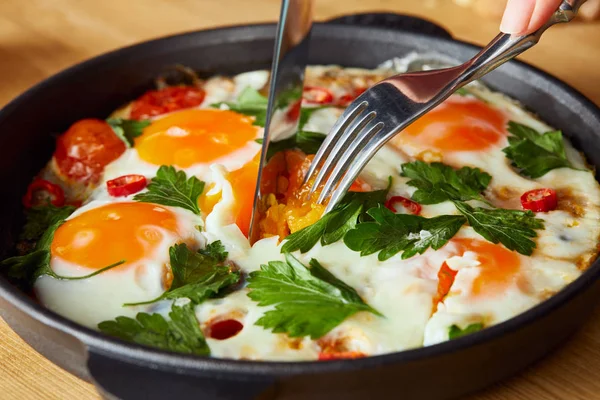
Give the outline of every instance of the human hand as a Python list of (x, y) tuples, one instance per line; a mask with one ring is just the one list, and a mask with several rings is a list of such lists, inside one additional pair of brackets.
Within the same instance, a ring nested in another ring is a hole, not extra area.
[(500, 28), (501, 31), (508, 34), (516, 34), (523, 35), (531, 33), (541, 27), (551, 16), (557, 9), (562, 0), (508, 0)]

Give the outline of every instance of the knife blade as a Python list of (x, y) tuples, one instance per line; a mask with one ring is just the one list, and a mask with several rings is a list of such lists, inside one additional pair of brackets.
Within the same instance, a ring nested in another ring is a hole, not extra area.
[(282, 0), (280, 17), (277, 28), (270, 78), (269, 96), (259, 168), (250, 227), (249, 237), (251, 244), (261, 238), (258, 225), (266, 210), (265, 197), (268, 193), (261, 192), (261, 180), (263, 176), (263, 170), (268, 161), (267, 157), (269, 146), (272, 141), (282, 140), (297, 132), (300, 113), (285, 112), (295, 105), (298, 106), (302, 98), (302, 92), (305, 68), (307, 64), (310, 35), (312, 23), (313, 0)]

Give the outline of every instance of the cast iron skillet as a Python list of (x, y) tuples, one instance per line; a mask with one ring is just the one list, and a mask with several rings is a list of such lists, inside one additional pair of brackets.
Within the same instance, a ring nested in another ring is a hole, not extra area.
[[(324, 362), (282, 363), (222, 360), (169, 353), (113, 339), (69, 321), (35, 303), (0, 277), (0, 312), (13, 329), (38, 351), (63, 368), (94, 383), (105, 396), (132, 399), (194, 398), (213, 399), (246, 398), (326, 399), (339, 398), (452, 398), (480, 388), (512, 374), (551, 351), (580, 325), (600, 296), (600, 262), (595, 262), (579, 279), (544, 303), (513, 319), (475, 334), (434, 346), (365, 359)], [(31, 179), (49, 158), (53, 149), (53, 134), (64, 131), (72, 122), (85, 117), (104, 117), (115, 108), (142, 93), (165, 68), (178, 63), (190, 66), (204, 73), (233, 73), (269, 67), (276, 27), (270, 24), (227, 28), (189, 33), (143, 43), (98, 57), (53, 76), (20, 96), (0, 112), (0, 195), (4, 203), (0, 210), (0, 253), (8, 253), (20, 223), (20, 197)], [(333, 24), (316, 24), (309, 61), (314, 64), (339, 64), (348, 66), (373, 67), (384, 60), (413, 51), (442, 53), (461, 60), (469, 59), (478, 48), (452, 39), (446, 31), (423, 20), (384, 14), (345, 17)], [(485, 79), (488, 84), (518, 99), (552, 125), (563, 129), (594, 166), (600, 166), (600, 110), (572, 88), (540, 71), (522, 63), (512, 61)]]

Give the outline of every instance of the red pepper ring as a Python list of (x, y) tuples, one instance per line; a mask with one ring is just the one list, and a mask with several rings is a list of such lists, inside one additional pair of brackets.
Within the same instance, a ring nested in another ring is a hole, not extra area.
[(341, 96), (338, 100), (336, 105), (340, 107), (346, 107), (350, 105), (356, 98), (364, 92), (366, 91), (366, 88), (356, 88), (353, 94), (348, 94), (350, 93)]
[(303, 98), (306, 102), (310, 103), (321, 104), (329, 104), (333, 102), (334, 97), (332, 93), (328, 90), (320, 87), (316, 87), (306, 86), (303, 91)]
[(47, 200), (53, 205), (57, 207), (62, 207), (65, 203), (65, 198), (63, 189), (59, 186), (41, 178), (36, 178), (29, 186), (25, 195), (22, 200), (24, 207), (29, 208), (36, 206), (44, 205)]
[(147, 181), (144, 175), (140, 175), (132, 174), (130, 175), (126, 175), (110, 180), (106, 182), (107, 186), (107, 190), (110, 195), (114, 197), (121, 197), (136, 193), (144, 189), (147, 185)]
[(540, 189), (537, 189), (526, 192), (520, 198), (523, 209), (535, 212), (546, 212), (554, 210), (558, 206), (557, 194), (555, 190), (548, 188), (544, 188)]
[(394, 204), (399, 203), (413, 215), (419, 215), (422, 208), (420, 204), (402, 196), (394, 196), (385, 202), (385, 207), (395, 213), (397, 212), (396, 207), (395, 209)]

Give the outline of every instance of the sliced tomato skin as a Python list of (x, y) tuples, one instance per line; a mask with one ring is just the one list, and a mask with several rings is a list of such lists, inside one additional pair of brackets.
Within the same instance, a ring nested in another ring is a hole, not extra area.
[(206, 94), (202, 88), (191, 86), (171, 86), (161, 89), (148, 91), (132, 103), (130, 117), (137, 120), (151, 118), (163, 114), (175, 111), (198, 106), (203, 102)]
[(44, 201), (39, 193), (41, 192), (46, 194), (43, 199), (49, 199), (51, 204), (57, 207), (62, 207), (65, 203), (65, 198), (63, 189), (59, 186), (41, 178), (36, 178), (28, 187), (27, 191), (22, 200), (24, 207), (29, 208), (36, 206), (44, 205)]
[(333, 94), (327, 89), (321, 87), (305, 86), (303, 92), (303, 98), (306, 102), (314, 104), (330, 104), (333, 102), (334, 98)]
[(145, 176), (141, 175), (132, 174), (130, 175), (126, 175), (107, 181), (107, 190), (109, 194), (114, 197), (122, 197), (130, 195), (138, 192), (144, 189), (147, 185), (147, 180)]
[(235, 319), (227, 319), (225, 320), (217, 321), (210, 326), (210, 330), (209, 337), (219, 340), (225, 340), (230, 338), (238, 334), (243, 328), (243, 324)]
[(95, 119), (84, 119), (75, 123), (64, 133), (58, 137), (54, 157), (59, 170), (65, 176), (76, 181), (84, 183), (97, 182), (106, 165), (120, 156), (126, 149), (126, 145), (115, 133), (110, 125), (103, 120)]
[(453, 284), (458, 271), (451, 269), (445, 261), (440, 268), (437, 275), (438, 277), (438, 282), (437, 293), (434, 299), (433, 304), (433, 308), (432, 312), (435, 312), (438, 303), (443, 301), (446, 296), (450, 291)]
[(318, 356), (318, 361), (327, 361), (345, 359), (354, 359), (366, 357), (365, 353), (354, 351), (345, 351), (341, 352), (320, 352)]
[(408, 210), (411, 214), (416, 215), (420, 215), (422, 208), (420, 204), (402, 196), (393, 196), (385, 202), (385, 207), (396, 214), (397, 210), (394, 206), (394, 204), (399, 203)]
[(555, 190), (548, 188), (544, 188), (540, 189), (537, 189), (526, 192), (520, 198), (523, 209), (535, 212), (547, 212), (556, 209), (558, 203), (557, 194)]

